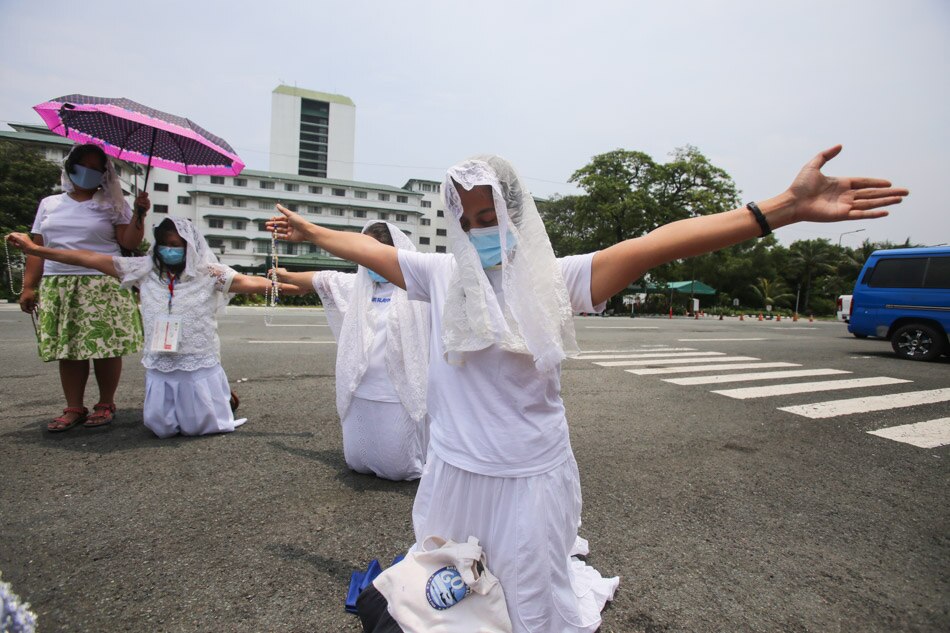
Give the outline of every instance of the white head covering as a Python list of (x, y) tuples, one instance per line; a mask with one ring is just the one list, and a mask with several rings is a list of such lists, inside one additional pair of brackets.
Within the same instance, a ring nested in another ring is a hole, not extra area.
[[(532, 197), (508, 162), (497, 156), (479, 156), (455, 165), (448, 170), (442, 192), (447, 211), (447, 222), (451, 248), (457, 263), (444, 307), (442, 336), (448, 362), (462, 362), (461, 353), (483, 349), (494, 344), (508, 351), (532, 355), (538, 369), (544, 371), (556, 368), (565, 357), (578, 353), (569, 294), (544, 226)], [(479, 185), (490, 185), (499, 228), (502, 253), (502, 288), (505, 306), (501, 309), (474, 247), (461, 227), (462, 204), (454, 183), (468, 190)], [(517, 241), (509, 252), (508, 231)]]
[[(93, 196), (93, 201), (100, 205), (112, 208), (115, 214), (121, 213), (127, 203), (124, 197), (119, 179), (116, 173), (111, 159), (106, 154), (105, 161), (105, 169), (100, 187)], [(61, 170), (61, 186), (64, 192), (74, 192), (75, 186), (66, 171), (65, 158)], [(74, 151), (79, 145), (74, 145), (70, 152)]]
[[(176, 231), (186, 244), (185, 268), (178, 277), (183, 280), (195, 278), (201, 275), (218, 275), (222, 266), (204, 237), (189, 219), (178, 217), (168, 217), (174, 224)], [(123, 264), (122, 287), (129, 288), (136, 285), (141, 285), (150, 274), (158, 274), (155, 264), (154, 252), (158, 244), (153, 242), (144, 257), (122, 258)], [(224, 309), (230, 299), (230, 295), (215, 293), (217, 303), (216, 310)]]
[[(341, 419), (345, 416), (355, 390), (366, 372), (376, 331), (376, 311), (372, 305), (374, 283), (363, 266), (359, 266), (356, 275), (328, 275), (327, 283), (331, 286), (335, 301), (324, 301), (329, 324), (338, 338), (336, 370), (337, 409)], [(409, 300), (406, 291), (395, 286), (387, 315), (387, 334), (386, 363), (388, 374), (403, 406), (414, 420), (421, 421), (426, 413), (426, 389), (428, 376), (429, 316), (426, 304)], [(382, 223), (387, 226), (396, 249), (415, 251), (415, 246), (405, 234), (392, 224)], [(370, 221), (364, 227), (362, 233), (379, 221)]]

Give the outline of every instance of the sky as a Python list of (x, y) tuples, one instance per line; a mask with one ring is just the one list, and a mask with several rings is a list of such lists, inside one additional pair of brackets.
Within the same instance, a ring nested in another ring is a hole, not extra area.
[(885, 219), (831, 224), (796, 224), (777, 231), (780, 241), (823, 238), (855, 248), (863, 239), (924, 244), (950, 243), (950, 220), (944, 190), (950, 175), (950, 1), (806, 0), (779, 3), (741, 0), (653, 2), (626, 1), (484, 0), (479, 2), (328, 0), (250, 2), (245, 0), (135, 3), (114, 1), (0, 0), (0, 122), (41, 123), (31, 106), (51, 98), (74, 93), (127, 98), (189, 118), (229, 142), (252, 169), (268, 169), (271, 91), (280, 83), (348, 96), (357, 104), (354, 179), (398, 186), (410, 178), (442, 179), (448, 166), (477, 153), (497, 153), (511, 160), (537, 196), (578, 193), (569, 177), (597, 154), (620, 148), (641, 151), (664, 163), (675, 148), (692, 144), (733, 177), (745, 200), (761, 200), (783, 192), (802, 165), (820, 150), (842, 142), (845, 151), (823, 170), (829, 175), (882, 177), (911, 190), (911, 196)]

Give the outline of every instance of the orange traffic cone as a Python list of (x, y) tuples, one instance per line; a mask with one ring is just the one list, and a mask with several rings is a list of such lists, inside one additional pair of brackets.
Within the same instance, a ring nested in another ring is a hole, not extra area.
[(763, 321), (764, 319), (762, 313), (759, 313), (758, 317), (758, 321)]
[(699, 319), (699, 312), (696, 312), (694, 316), (694, 319), (697, 320)]
[(799, 320), (799, 316), (797, 312), (793, 314), (793, 322), (797, 322)]
[(740, 313), (739, 317), (739, 321), (744, 321), (744, 314), (742, 314)]
[(779, 314), (780, 315), (776, 315), (776, 322), (782, 321), (781, 320), (781, 315)]
[(809, 323), (815, 322), (814, 321), (813, 314), (812, 316), (810, 313), (809, 318)]

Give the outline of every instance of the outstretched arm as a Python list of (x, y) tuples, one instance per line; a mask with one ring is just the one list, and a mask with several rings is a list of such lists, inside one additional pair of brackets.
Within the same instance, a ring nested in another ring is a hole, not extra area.
[[(234, 276), (229, 289), (229, 293), (242, 294), (262, 294), (268, 291), (271, 286), (271, 280), (265, 277), (250, 276), (238, 273)], [(294, 294), (295, 287), (289, 284), (283, 283), (278, 283), (280, 293)]]
[[(598, 252), (592, 262), (591, 296), (594, 305), (601, 303), (637, 280), (651, 268), (664, 263), (721, 249), (760, 235), (761, 229), (751, 211), (742, 207), (727, 212), (677, 221), (661, 227), (641, 237), (630, 239)], [(900, 203), (909, 190), (894, 187), (886, 180), (870, 178), (833, 178), (820, 173), (821, 168), (842, 150), (839, 145), (820, 153), (804, 166), (788, 190), (778, 196), (757, 203), (772, 230), (802, 221), (827, 222), (880, 218), (889, 214), (882, 207)]]
[(114, 277), (118, 277), (113, 261), (113, 256), (86, 250), (78, 250), (56, 249), (35, 244), (26, 233), (12, 233), (7, 236), (7, 242), (24, 251), (27, 255), (71, 265), (94, 269)]
[(276, 209), (283, 215), (272, 217), (266, 225), (269, 230), (276, 231), (278, 239), (294, 242), (310, 242), (338, 257), (351, 261), (370, 269), (404, 290), (405, 281), (400, 267), (396, 248), (382, 243), (370, 236), (355, 232), (334, 230), (311, 223), (299, 215), (278, 204)]
[[(317, 272), (313, 271), (295, 272), (288, 271), (284, 268), (277, 268), (276, 273), (278, 281), (293, 288), (286, 294), (299, 295), (305, 295), (314, 292), (313, 279)], [(268, 272), (268, 277), (275, 270), (271, 268)]]

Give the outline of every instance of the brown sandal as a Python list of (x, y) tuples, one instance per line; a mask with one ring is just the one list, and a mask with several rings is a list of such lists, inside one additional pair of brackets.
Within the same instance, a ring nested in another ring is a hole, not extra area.
[(86, 428), (94, 428), (108, 425), (112, 423), (115, 416), (116, 408), (114, 403), (97, 403), (93, 408), (93, 414), (89, 415), (83, 425)]
[(230, 393), (230, 402), (229, 402), (232, 413), (236, 412), (240, 404), (240, 400), (236, 393), (232, 390)]
[[(53, 433), (63, 432), (72, 428), (81, 423), (84, 423), (87, 418), (88, 410), (86, 407), (68, 407), (63, 410), (63, 415), (56, 418), (47, 424), (47, 431)], [(74, 413), (78, 415), (70, 422), (66, 416), (71, 413)]]

